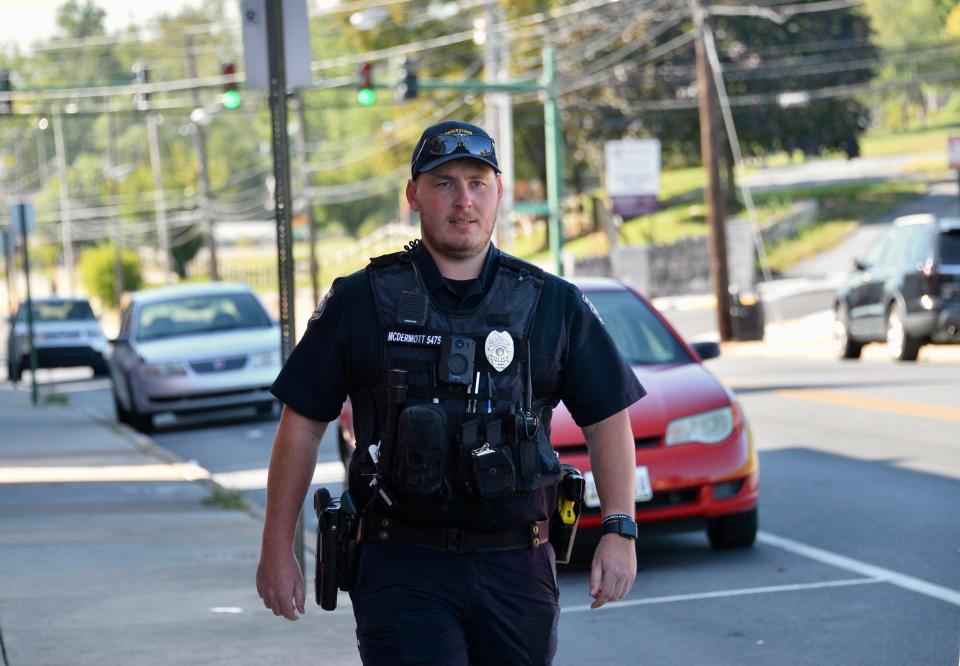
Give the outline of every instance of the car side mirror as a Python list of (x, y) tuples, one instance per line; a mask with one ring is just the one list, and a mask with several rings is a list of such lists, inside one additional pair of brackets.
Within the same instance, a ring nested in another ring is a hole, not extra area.
[(854, 258), (852, 263), (854, 270), (859, 271), (863, 271), (867, 270), (867, 264), (862, 260), (858, 258)]
[(706, 360), (719, 357), (721, 354), (721, 349), (719, 343), (711, 341), (704, 342), (696, 342), (692, 344), (693, 349), (695, 350), (702, 360)]

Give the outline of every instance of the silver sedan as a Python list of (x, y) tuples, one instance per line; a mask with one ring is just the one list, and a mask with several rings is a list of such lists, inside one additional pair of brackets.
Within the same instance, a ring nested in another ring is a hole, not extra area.
[(261, 411), (271, 411), (274, 400), (268, 390), (280, 370), (280, 328), (250, 289), (241, 284), (203, 283), (158, 288), (134, 293), (122, 314), (119, 334), (111, 343), (108, 361), (117, 419), (144, 433), (153, 429), (153, 415), (165, 412), (179, 414), (253, 405)]

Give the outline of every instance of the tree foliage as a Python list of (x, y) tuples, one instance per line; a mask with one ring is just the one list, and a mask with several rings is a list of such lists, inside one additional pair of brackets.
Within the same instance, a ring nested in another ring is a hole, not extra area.
[[(82, 253), (78, 262), (78, 270), (81, 282), (90, 294), (109, 306), (114, 307), (118, 306), (118, 296), (115, 291), (114, 276), (116, 253), (115, 247), (108, 242), (86, 248)], [(140, 288), (143, 283), (139, 256), (134, 250), (123, 250), (120, 258), (122, 271), (123, 291), (134, 291)]]

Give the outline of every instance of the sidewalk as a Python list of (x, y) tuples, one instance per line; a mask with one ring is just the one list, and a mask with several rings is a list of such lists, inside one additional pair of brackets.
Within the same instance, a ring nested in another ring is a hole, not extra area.
[(6, 384), (0, 385), (0, 644), (4, 666), (226, 664), (359, 663), (354, 640), (354, 623), (347, 598), (333, 614), (322, 611), (312, 602), (312, 569), (308, 574), (308, 613), (295, 624), (275, 617), (258, 600), (254, 579), (259, 552), (260, 522), (249, 513), (202, 504), (214, 489), (203, 470), (150, 447), (150, 441), (61, 405), (30, 406), (29, 392), (13, 390)]

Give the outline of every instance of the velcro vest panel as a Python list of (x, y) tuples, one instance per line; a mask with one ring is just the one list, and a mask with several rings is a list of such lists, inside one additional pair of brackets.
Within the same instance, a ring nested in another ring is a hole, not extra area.
[[(406, 252), (374, 259), (367, 268), (381, 331), (384, 354), (378, 375), (367, 400), (355, 404), (355, 420), (373, 422), (371, 427), (356, 428), (381, 441), (381, 476), (401, 499), (450, 501), (459, 498), (500, 499), (557, 483), (561, 471), (550, 443), (551, 406), (534, 399), (531, 393), (528, 342), (544, 279), (540, 269), (502, 253), (492, 283), (479, 306), (469, 311), (449, 311), (429, 302), (424, 326), (412, 326), (401, 321), (410, 313), (400, 307), (403, 292), (428, 293)], [(406, 389), (403, 403), (392, 407), (388, 400), (390, 370), (406, 370)]]

